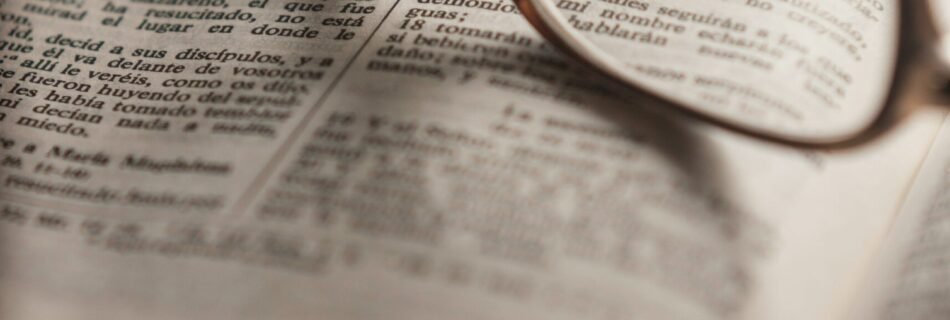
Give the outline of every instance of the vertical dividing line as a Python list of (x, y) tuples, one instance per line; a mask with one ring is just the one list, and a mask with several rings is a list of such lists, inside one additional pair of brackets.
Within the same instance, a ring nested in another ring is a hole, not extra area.
[(400, 2), (402, 0), (396, 0), (392, 7), (388, 10), (379, 23), (368, 36), (366, 40), (358, 49), (312, 108), (305, 113), (301, 120), (293, 129), (282, 145), (277, 150), (275, 155), (266, 163), (264, 167), (251, 182), (251, 184), (232, 207), (231, 214), (242, 216), (263, 188), (269, 177), (271, 177), (279, 164), (282, 163), (290, 149), (304, 132), (304, 130), (310, 122), (315, 116), (317, 111), (322, 108), (327, 101), (330, 95), (349, 71), (349, 70), (383, 25)]

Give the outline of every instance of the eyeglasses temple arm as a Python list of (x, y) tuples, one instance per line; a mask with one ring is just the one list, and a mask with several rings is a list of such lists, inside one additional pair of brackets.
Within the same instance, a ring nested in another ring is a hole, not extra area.
[(950, 5), (942, 0), (928, 0), (924, 1), (904, 1), (905, 9), (909, 11), (904, 13), (903, 19), (910, 19), (911, 23), (905, 24), (904, 37), (913, 37), (909, 43), (917, 49), (920, 54), (913, 55), (918, 59), (923, 59), (917, 64), (926, 68), (924, 72), (929, 73), (932, 80), (932, 85), (940, 92), (935, 96), (931, 96), (932, 102), (950, 102)]

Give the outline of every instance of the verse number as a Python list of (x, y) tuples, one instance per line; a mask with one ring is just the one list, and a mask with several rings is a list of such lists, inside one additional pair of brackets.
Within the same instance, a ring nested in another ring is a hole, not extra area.
[(415, 30), (419, 30), (423, 28), (425, 24), (426, 20), (416, 19), (405, 19), (401, 25), (400, 24), (400, 29), (404, 30), (406, 29)]

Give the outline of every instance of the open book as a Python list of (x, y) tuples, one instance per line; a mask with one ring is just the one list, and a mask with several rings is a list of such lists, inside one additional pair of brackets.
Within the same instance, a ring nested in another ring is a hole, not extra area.
[[(0, 319), (944, 319), (950, 317), (947, 300), (950, 242), (950, 131), (941, 108), (920, 112), (881, 139), (846, 151), (797, 150), (760, 141), (647, 108), (544, 42), (507, 0), (0, 0)], [(769, 1), (776, 9), (749, 24), (764, 24), (787, 11), (816, 19), (829, 13), (799, 6), (823, 1)], [(747, 1), (717, 1), (702, 7), (726, 18)], [(875, 1), (843, 1), (854, 10), (841, 13), (858, 15)], [(696, 1), (656, 1), (642, 1), (684, 10)]]

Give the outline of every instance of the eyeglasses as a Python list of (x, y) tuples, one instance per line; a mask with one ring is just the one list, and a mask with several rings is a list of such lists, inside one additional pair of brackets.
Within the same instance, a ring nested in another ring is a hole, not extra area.
[(748, 134), (770, 140), (799, 145), (824, 146), (856, 143), (870, 139), (894, 124), (925, 93), (931, 93), (938, 75), (948, 74), (941, 46), (950, 47), (942, 38), (946, 22), (938, 13), (949, 13), (950, 3), (939, 0), (557, 0), (516, 0), (525, 17), (552, 43), (576, 58), (627, 87), (637, 99), (676, 110)]

